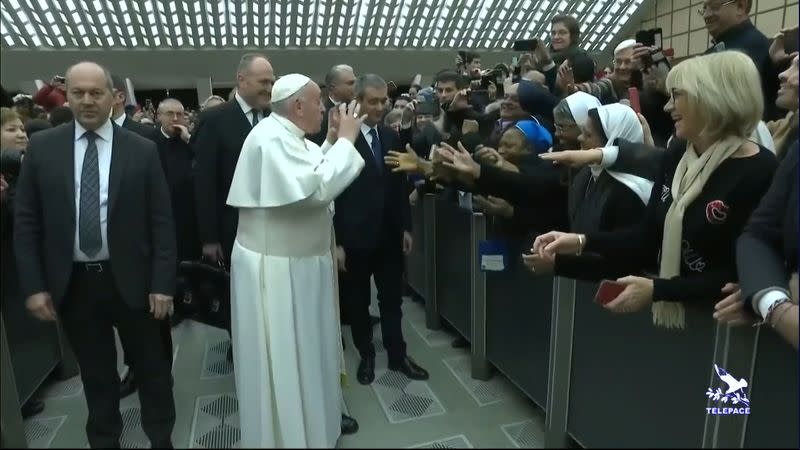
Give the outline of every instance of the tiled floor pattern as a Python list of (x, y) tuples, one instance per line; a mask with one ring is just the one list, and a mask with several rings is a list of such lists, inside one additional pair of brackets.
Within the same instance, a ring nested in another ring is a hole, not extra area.
[[(543, 415), (509, 382), (499, 375), (485, 382), (470, 378), (469, 355), (463, 350), (451, 348), (452, 335), (442, 331), (432, 331), (425, 328), (424, 311), (422, 304), (406, 300), (404, 304), (404, 331), (409, 355), (430, 372), (431, 378), (427, 382), (410, 380), (401, 374), (387, 370), (387, 359), (380, 340), (380, 327), (375, 327), (376, 379), (372, 386), (363, 386), (354, 380), (360, 358), (354, 350), (348, 326), (343, 329), (346, 341), (345, 357), (350, 381), (344, 392), (348, 412), (360, 422), (360, 432), (340, 439), (339, 448), (484, 448), (543, 448)], [(177, 417), (172, 441), (177, 448), (238, 448), (240, 435), (238, 410), (232, 366), (225, 358), (230, 343), (226, 332), (187, 320), (173, 330), (176, 350), (174, 368), (176, 409)], [(85, 427), (86, 411), (80, 379), (76, 378), (46, 386), (42, 393), (47, 407), (43, 413), (25, 422), (26, 437), (31, 448), (86, 447)], [(122, 443), (123, 448), (148, 448), (149, 444), (141, 428), (138, 395), (122, 399), (120, 407), (124, 424)], [(120, 373), (124, 374), (124, 367), (120, 361)]]

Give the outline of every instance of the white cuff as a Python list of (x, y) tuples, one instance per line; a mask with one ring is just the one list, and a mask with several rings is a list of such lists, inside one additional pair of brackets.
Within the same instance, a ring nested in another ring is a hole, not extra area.
[(619, 150), (618, 146), (610, 146), (602, 148), (602, 159), (600, 165), (603, 169), (608, 168), (614, 165), (618, 156)]
[(552, 60), (550, 63), (543, 67), (542, 66), (542, 71), (546, 72), (554, 68), (555, 68), (555, 64)]
[(783, 289), (777, 288), (767, 288), (755, 293), (753, 302), (757, 313), (763, 318), (765, 318), (772, 304), (789, 296)]

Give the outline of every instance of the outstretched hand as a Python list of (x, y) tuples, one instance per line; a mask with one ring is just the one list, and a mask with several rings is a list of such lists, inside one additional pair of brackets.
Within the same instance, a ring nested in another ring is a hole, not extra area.
[(573, 168), (579, 168), (594, 164), (601, 164), (603, 155), (602, 150), (598, 148), (599, 149), (583, 150), (571, 150), (556, 152), (544, 153), (539, 155), (541, 159), (551, 161), (556, 165), (562, 165)]
[(392, 172), (418, 173), (422, 172), (419, 162), (419, 158), (409, 144), (406, 143), (405, 152), (403, 152), (392, 150), (384, 157), (384, 162), (386, 166), (391, 168)]
[(444, 142), (441, 145), (437, 150), (442, 158), (444, 166), (464, 175), (467, 175), (474, 179), (480, 178), (480, 166), (465, 149), (461, 142), (458, 142), (457, 149)]

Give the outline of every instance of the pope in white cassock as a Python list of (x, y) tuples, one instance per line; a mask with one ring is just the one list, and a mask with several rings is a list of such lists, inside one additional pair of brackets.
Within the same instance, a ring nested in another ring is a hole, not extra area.
[(303, 137), (320, 131), (322, 116), (319, 87), (304, 75), (290, 74), (279, 79), (272, 89), (272, 114), (254, 127), (244, 143), (226, 202), (239, 210), (239, 225), (231, 260), (232, 334), (235, 363), (235, 377), (241, 427), (241, 447), (246, 448), (285, 448), (334, 447), (341, 432), (354, 432), (358, 424), (342, 413), (344, 405), (340, 381), (344, 368), (338, 312), (337, 273), (332, 255), (333, 241), (332, 223), (334, 199), (358, 176), (365, 163), (353, 144), (360, 131), (359, 108), (353, 104), (332, 109), (327, 140), (321, 148)]

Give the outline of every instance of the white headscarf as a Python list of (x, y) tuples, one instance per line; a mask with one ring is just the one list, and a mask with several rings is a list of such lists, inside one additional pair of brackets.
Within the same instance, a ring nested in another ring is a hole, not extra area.
[(565, 99), (569, 108), (573, 118), (577, 125), (581, 127), (585, 126), (588, 120), (588, 110), (598, 108), (602, 105), (601, 104), (598, 98), (587, 93), (580, 91), (570, 95)]
[(635, 47), (636, 43), (637, 43), (635, 39), (629, 39), (623, 41), (616, 47), (614, 51), (614, 55), (624, 50)]
[[(634, 110), (626, 105), (616, 103), (598, 107), (597, 111), (605, 134), (608, 140), (605, 146), (613, 146), (615, 141), (620, 138), (633, 143), (643, 143), (644, 137), (642, 126)], [(630, 189), (646, 204), (648, 203), (653, 185), (652, 181), (630, 174), (607, 170), (608, 174)], [(593, 174), (598, 173), (603, 169), (598, 167), (592, 167)]]

